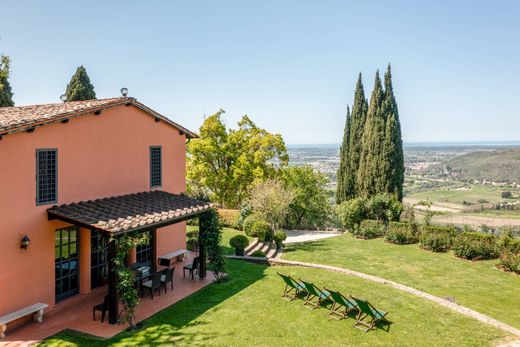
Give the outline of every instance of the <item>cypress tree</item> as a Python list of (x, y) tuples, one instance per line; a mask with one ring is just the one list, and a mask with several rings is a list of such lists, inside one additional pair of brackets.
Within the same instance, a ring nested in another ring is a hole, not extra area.
[(401, 202), (403, 195), (404, 171), (404, 155), (403, 150), (401, 129), (398, 112), (397, 104), (393, 90), (392, 82), (391, 67), (389, 63), (384, 78), (385, 89), (384, 94), (383, 111), (386, 121), (385, 128), (385, 132), (383, 161), (384, 165), (383, 170), (384, 192), (392, 193), (396, 195)]
[(83, 66), (79, 66), (67, 86), (66, 92), (67, 102), (72, 101), (76, 101), (96, 99), (96, 96), (93, 85), (91, 84), (89, 76), (87, 74), (86, 70)]
[(7, 107), (14, 106), (14, 103), (12, 99), (13, 94), (11, 88), (8, 78), (9, 78), (10, 68), (10, 57), (3, 55), (0, 58), (0, 107)]
[(357, 196), (369, 196), (384, 191), (385, 183), (381, 173), (382, 166), (384, 141), (385, 137), (386, 120), (382, 111), (384, 93), (379, 75), (379, 71), (377, 71), (373, 90), (371, 96), (366, 119), (365, 127), (362, 138), (362, 148), (360, 162), (357, 177)]
[(340, 203), (346, 199), (346, 184), (348, 180), (348, 173), (347, 166), (349, 163), (350, 158), (349, 157), (350, 133), (351, 118), (350, 111), (349, 107), (347, 105), (347, 112), (345, 125), (344, 130), (343, 140), (340, 149), (340, 164), (337, 173), (336, 203)]
[(349, 153), (348, 156), (349, 160), (346, 169), (348, 173), (345, 185), (345, 198), (346, 200), (354, 198), (358, 195), (357, 177), (362, 153), (362, 139), (365, 127), (366, 119), (367, 115), (368, 103), (365, 97), (364, 89), (362, 81), (362, 74), (360, 73), (357, 80), (354, 101), (352, 109), (351, 117)]

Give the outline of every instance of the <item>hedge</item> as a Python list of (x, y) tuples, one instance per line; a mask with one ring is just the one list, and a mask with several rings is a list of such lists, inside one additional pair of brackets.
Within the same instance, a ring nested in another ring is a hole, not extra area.
[(367, 239), (371, 239), (384, 236), (386, 231), (386, 226), (383, 221), (377, 220), (363, 220), (358, 228), (353, 228), (352, 233), (355, 237)]
[(239, 210), (229, 209), (218, 209), (218, 211), (220, 222), (222, 226), (242, 230), (242, 227), (239, 222), (240, 212)]
[(483, 259), (497, 258), (496, 247), (496, 238), (495, 236), (478, 232), (464, 232), (457, 236), (452, 248), (456, 256), (461, 258), (478, 260)]
[(397, 222), (389, 222), (387, 230), (385, 240), (386, 241), (396, 244), (413, 244), (419, 242), (419, 235), (418, 228), (417, 224), (413, 223)]
[(430, 225), (428, 226), (422, 226), (419, 239), (422, 248), (436, 252), (443, 252), (448, 251), (452, 247), (454, 240), (456, 236), (456, 229), (452, 226), (448, 226)]

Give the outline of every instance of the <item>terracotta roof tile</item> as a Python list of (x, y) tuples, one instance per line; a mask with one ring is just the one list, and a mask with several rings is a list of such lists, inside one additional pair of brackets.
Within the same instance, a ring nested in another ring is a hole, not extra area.
[(118, 233), (122, 231), (127, 232), (148, 227), (158, 227), (174, 223), (185, 216), (202, 212), (211, 208), (211, 204), (181, 195), (174, 194), (162, 191), (145, 192), (92, 200), (50, 207), (47, 211), (50, 217), (59, 219), (88, 228), (92, 228), (112, 234)]

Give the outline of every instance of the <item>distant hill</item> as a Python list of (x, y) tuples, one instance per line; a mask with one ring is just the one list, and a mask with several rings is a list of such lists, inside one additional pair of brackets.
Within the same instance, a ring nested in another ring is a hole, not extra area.
[(484, 151), (473, 152), (461, 155), (443, 162), (437, 166), (437, 170), (441, 170), (448, 176), (457, 177), (458, 179), (467, 181), (474, 180), (487, 180), (485, 181), (516, 183), (520, 182), (520, 149), (508, 149), (504, 150)]

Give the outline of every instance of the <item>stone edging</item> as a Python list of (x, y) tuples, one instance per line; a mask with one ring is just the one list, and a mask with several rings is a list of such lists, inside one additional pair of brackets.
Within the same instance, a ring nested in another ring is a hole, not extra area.
[(520, 329), (516, 328), (473, 310), (442, 298), (430, 294), (399, 283), (375, 276), (366, 274), (345, 268), (327, 265), (294, 261), (275, 258), (268, 259), (268, 258), (229, 256), (229, 258), (235, 259), (239, 259), (253, 262), (266, 263), (270, 265), (287, 266), (295, 266), (319, 269), (357, 277), (374, 282), (386, 285), (404, 292), (429, 300), (449, 309), (487, 324), (514, 335), (520, 337)]

